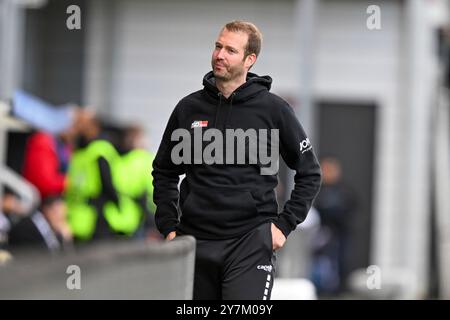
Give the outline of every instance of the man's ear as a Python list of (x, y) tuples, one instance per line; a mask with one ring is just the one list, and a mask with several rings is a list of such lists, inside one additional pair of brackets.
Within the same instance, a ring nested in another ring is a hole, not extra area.
[(253, 53), (251, 54), (250, 54), (245, 58), (244, 65), (247, 69), (249, 69), (253, 66), (256, 61), (256, 57), (257, 58), (255, 54)]

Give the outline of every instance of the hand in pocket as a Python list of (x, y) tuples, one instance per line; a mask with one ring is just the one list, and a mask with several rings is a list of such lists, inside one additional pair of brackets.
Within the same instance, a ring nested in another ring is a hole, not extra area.
[(279, 229), (272, 223), (271, 223), (272, 243), (273, 251), (275, 251), (283, 247), (286, 241), (286, 238), (280, 229)]

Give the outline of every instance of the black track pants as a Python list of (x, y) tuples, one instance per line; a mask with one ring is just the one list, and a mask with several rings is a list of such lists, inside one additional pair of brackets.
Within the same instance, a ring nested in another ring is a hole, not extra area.
[(223, 240), (197, 240), (194, 288), (194, 300), (206, 300), (210, 299), (221, 300), (269, 300), (274, 280), (275, 254), (272, 249), (271, 223), (265, 223), (239, 238)]

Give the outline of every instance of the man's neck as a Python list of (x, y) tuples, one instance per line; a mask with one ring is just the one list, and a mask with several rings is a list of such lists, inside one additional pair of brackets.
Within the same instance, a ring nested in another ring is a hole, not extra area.
[(218, 79), (216, 79), (216, 85), (219, 90), (223, 95), (224, 97), (229, 98), (230, 95), (238, 88), (243, 84), (246, 82), (246, 74), (242, 75), (242, 76), (231, 81), (225, 81)]

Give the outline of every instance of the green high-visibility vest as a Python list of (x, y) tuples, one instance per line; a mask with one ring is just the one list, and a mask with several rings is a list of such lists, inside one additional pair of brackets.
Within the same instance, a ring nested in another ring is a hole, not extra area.
[(121, 173), (120, 156), (112, 144), (104, 140), (95, 140), (86, 147), (75, 152), (71, 160), (68, 171), (68, 186), (66, 194), (68, 209), (68, 220), (73, 233), (76, 238), (87, 240), (91, 238), (95, 230), (97, 218), (97, 213), (95, 208), (88, 203), (89, 199), (94, 199), (100, 196), (102, 189), (100, 171), (98, 164), (98, 160), (101, 156), (108, 162), (110, 169), (114, 187), (118, 190), (118, 205), (112, 202), (107, 202), (102, 209), (105, 218), (112, 230), (119, 233), (130, 235), (135, 232), (139, 226), (141, 219), (141, 209), (130, 197), (125, 194), (121, 194), (117, 182)]
[(147, 200), (147, 206), (153, 214), (156, 210), (156, 206), (153, 201), (153, 181), (151, 173), (154, 155), (143, 149), (134, 149), (122, 156), (120, 162), (117, 166), (117, 186), (119, 191), (135, 199), (142, 197), (143, 194), (146, 194)]

